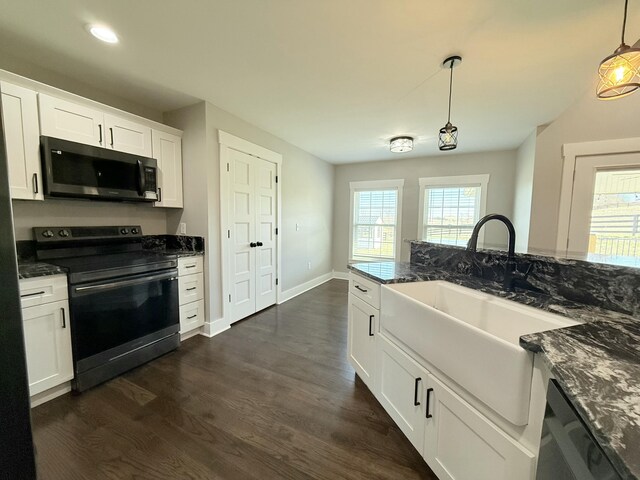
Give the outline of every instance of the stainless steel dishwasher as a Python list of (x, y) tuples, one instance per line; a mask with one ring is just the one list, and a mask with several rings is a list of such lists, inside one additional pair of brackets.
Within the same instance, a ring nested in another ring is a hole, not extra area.
[(622, 478), (616, 471), (609, 460), (576, 411), (556, 381), (552, 378), (549, 383), (545, 416), (543, 425), (536, 480), (618, 480)]

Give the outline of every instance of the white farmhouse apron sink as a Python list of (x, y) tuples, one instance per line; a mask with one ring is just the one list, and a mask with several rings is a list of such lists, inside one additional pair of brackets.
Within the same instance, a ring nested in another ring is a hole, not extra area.
[(533, 354), (520, 347), (518, 342), (521, 335), (575, 325), (579, 323), (561, 316), (443, 281), (430, 281), (387, 285), (383, 285), (381, 291), (381, 329), (403, 343), (417, 354), (467, 391), (514, 425), (524, 425), (528, 424), (531, 383), (533, 368)]

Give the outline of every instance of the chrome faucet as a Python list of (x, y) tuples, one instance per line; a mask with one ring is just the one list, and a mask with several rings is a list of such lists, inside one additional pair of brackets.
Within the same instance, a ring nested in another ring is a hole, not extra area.
[(499, 214), (488, 214), (479, 220), (475, 226), (467, 245), (467, 251), (477, 252), (477, 247), (478, 235), (480, 230), (484, 224), (491, 220), (498, 220), (502, 222), (506, 225), (508, 232), (508, 255), (503, 284), (503, 288), (507, 291), (514, 291), (516, 278), (515, 247), (515, 229), (512, 223), (506, 216)]

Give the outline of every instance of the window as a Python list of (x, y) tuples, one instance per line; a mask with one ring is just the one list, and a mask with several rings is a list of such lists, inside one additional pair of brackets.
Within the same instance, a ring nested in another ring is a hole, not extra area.
[[(489, 175), (475, 175), (473, 176), (461, 176), (420, 178), (420, 204), (418, 233), (421, 239), (428, 242), (451, 245), (466, 246), (475, 224), (486, 211), (486, 197)], [(479, 241), (483, 241), (483, 231), (481, 231)]]
[(350, 260), (395, 260), (400, 248), (400, 237), (402, 190), (404, 180), (389, 180), (385, 181), (361, 182), (351, 182), (351, 220), (350, 243)]

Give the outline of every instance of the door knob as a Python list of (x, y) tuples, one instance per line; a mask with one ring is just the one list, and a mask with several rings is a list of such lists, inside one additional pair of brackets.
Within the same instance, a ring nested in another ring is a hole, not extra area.
[(255, 248), (257, 245), (256, 243), (252, 242), (249, 244), (251, 248)]
[(257, 244), (256, 244), (258, 247), (263, 246), (263, 243), (261, 242), (257, 242)]

